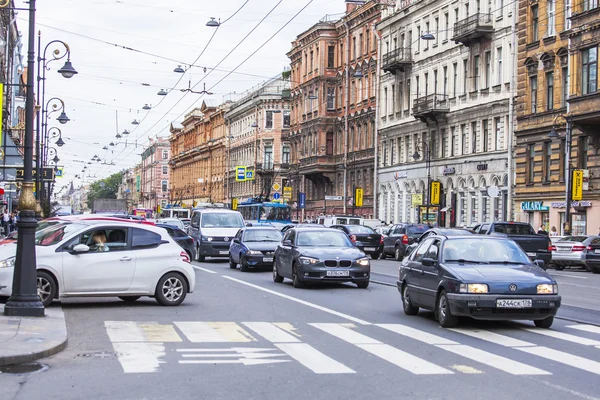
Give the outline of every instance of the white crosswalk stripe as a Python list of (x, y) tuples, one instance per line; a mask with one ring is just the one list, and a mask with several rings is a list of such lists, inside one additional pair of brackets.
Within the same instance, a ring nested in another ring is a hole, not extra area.
[(582, 324), (580, 325), (571, 325), (566, 327), (576, 329), (578, 330), (597, 334), (600, 334), (600, 326)]
[(552, 330), (544, 329), (525, 328), (526, 331), (547, 336), (554, 338), (563, 340), (583, 345), (590, 346), (600, 346), (600, 341), (594, 340), (589, 339), (566, 333)]

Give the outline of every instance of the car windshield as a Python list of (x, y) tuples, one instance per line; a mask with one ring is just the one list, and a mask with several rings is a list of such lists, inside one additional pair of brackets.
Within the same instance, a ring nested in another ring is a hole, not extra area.
[(240, 214), (234, 213), (205, 213), (202, 218), (202, 227), (209, 228), (240, 228), (244, 226), (243, 220)]
[(414, 226), (409, 226), (407, 229), (407, 234), (412, 235), (419, 235), (425, 232), (429, 229), (429, 227), (425, 225), (418, 225)]
[(307, 247), (352, 247), (352, 244), (346, 235), (340, 231), (330, 230), (324, 231), (302, 231), (297, 233), (297, 245)]
[(82, 224), (67, 223), (55, 225), (46, 229), (36, 232), (35, 237), (35, 244), (41, 246), (51, 246), (56, 244), (60, 242), (71, 234), (77, 232), (82, 229), (87, 226)]
[(510, 263), (526, 264), (530, 264), (529, 259), (520, 247), (516, 243), (511, 240), (501, 239), (493, 240), (478, 238), (458, 238), (446, 240), (444, 245), (443, 254), (443, 262), (470, 262), (486, 264), (501, 263), (512, 264)]
[(373, 229), (367, 226), (355, 225), (357, 226), (351, 226), (347, 227), (350, 233), (355, 234), (372, 234), (376, 233)]
[(247, 230), (244, 235), (244, 242), (281, 242), (281, 235), (278, 230), (268, 229), (254, 229), (252, 230)]
[(585, 236), (567, 236), (562, 238), (558, 241), (563, 242), (583, 242), (589, 237)]
[(446, 236), (453, 236), (468, 235), (472, 235), (472, 232), (466, 230), (460, 229), (445, 229), (440, 231), (440, 234)]
[(494, 232), (506, 234), (517, 235), (532, 235), (536, 234), (531, 226), (527, 224), (494, 224)]

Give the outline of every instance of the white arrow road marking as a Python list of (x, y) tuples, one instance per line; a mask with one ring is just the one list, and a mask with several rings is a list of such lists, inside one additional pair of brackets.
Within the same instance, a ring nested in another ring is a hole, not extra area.
[(274, 351), (278, 349), (272, 348), (246, 348), (234, 347), (232, 348), (208, 349), (176, 349), (177, 352), (222, 352), (233, 351), (241, 353), (263, 352), (264, 351)]
[[(247, 348), (235, 347), (233, 348), (209, 349), (177, 349), (177, 353), (189, 353), (187, 354), (181, 354), (183, 358), (188, 358), (188, 360), (181, 360), (178, 364), (235, 364), (254, 365), (287, 362), (292, 360), (265, 360), (265, 358), (287, 356), (283, 353), (272, 353), (279, 349), (273, 348)], [(189, 358), (211, 358), (208, 360), (189, 360)], [(238, 358), (234, 360), (227, 358)]]
[[(212, 357), (231, 358), (240, 357), (240, 354), (220, 354), (211, 353), (207, 354), (182, 354), (182, 357), (187, 358), (205, 358)], [(246, 353), (248, 354), (243, 354), (243, 357), (250, 359), (257, 359), (262, 358), (277, 357), (286, 356), (286, 354), (279, 353), (275, 354)]]
[(179, 361), (179, 364), (235, 364), (254, 365), (269, 364), (290, 362), (292, 360), (275, 360), (253, 359), (240, 359), (238, 360), (187, 360)]

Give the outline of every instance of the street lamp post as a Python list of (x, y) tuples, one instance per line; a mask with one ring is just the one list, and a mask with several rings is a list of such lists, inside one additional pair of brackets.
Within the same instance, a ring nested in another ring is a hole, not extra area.
[[(428, 220), (429, 218), (429, 211), (431, 191), (431, 156), (429, 146), (426, 141), (422, 141), (421, 146), (425, 154), (425, 158), (427, 174), (426, 203), (426, 214)], [(418, 148), (413, 155), (413, 159), (417, 160), (421, 158)], [(424, 221), (420, 221), (421, 224)]]
[(560, 136), (555, 128), (556, 120), (560, 117), (564, 118), (566, 122), (565, 133), (565, 144), (566, 158), (564, 167), (566, 171), (565, 178), (565, 220), (563, 226), (563, 235), (571, 235), (571, 210), (570, 212), (571, 204), (571, 196), (572, 198), (571, 187), (572, 172), (571, 163), (572, 127), (573, 123), (571, 115), (559, 115), (554, 118), (553, 125), (548, 137), (553, 140), (559, 138)]
[[(11, 295), (5, 305), (4, 314), (8, 316), (44, 316), (44, 308), (37, 291), (37, 275), (35, 243), (35, 233), (37, 222), (35, 215), (36, 202), (33, 192), (32, 170), (33, 162), (33, 135), (35, 104), (34, 99), (34, 81), (33, 74), (29, 73), (27, 77), (25, 133), (24, 144), (24, 174), (21, 193), (19, 201), (19, 219), (17, 226), (19, 231), (14, 269)], [(29, 0), (29, 23), (28, 54), (27, 61), (28, 71), (33, 71), (35, 66), (35, 9), (36, 0)]]

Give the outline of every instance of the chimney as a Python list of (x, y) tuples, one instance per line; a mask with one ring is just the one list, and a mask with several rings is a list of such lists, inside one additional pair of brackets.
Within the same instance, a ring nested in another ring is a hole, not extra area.
[(366, 0), (345, 0), (346, 4), (346, 14), (348, 14), (350, 13), (361, 6), (365, 4)]

